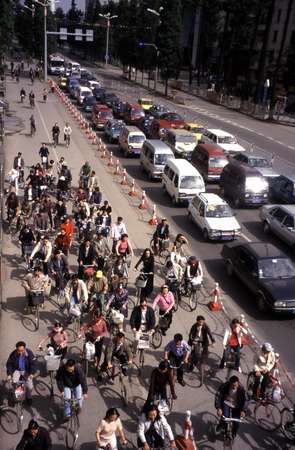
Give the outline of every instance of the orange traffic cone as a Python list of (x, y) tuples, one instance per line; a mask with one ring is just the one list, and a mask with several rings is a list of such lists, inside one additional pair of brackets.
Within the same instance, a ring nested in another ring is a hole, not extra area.
[(97, 136), (95, 132), (92, 132), (92, 145), (96, 145), (97, 143)]
[(101, 159), (104, 159), (106, 156), (106, 150), (105, 146), (102, 146), (102, 152)]
[(130, 196), (135, 196), (137, 195), (135, 191), (135, 182), (133, 178), (131, 184), (131, 189), (128, 194)]
[(137, 207), (142, 210), (142, 209), (146, 209), (146, 203), (145, 205), (146, 198), (146, 194), (144, 190), (142, 192), (141, 202), (139, 206)]
[(210, 310), (215, 312), (220, 311), (222, 307), (221, 305), (220, 298), (220, 293), (219, 284), (217, 281), (215, 284), (215, 288), (212, 290), (210, 294), (212, 299), (209, 303), (209, 308)]
[(113, 167), (114, 163), (113, 165), (113, 154), (114, 153), (110, 152), (109, 160), (107, 165), (109, 166), (107, 167)]
[(128, 183), (127, 178), (126, 169), (123, 169), (122, 176), (122, 180), (120, 184), (123, 185), (127, 185)]
[(152, 225), (156, 225), (158, 224), (156, 210), (156, 206), (154, 203), (153, 208), (152, 218), (149, 220), (149, 224)]

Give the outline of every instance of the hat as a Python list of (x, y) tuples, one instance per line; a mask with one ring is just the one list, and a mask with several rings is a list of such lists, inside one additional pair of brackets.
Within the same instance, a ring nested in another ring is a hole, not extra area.
[(273, 348), (271, 344), (267, 342), (263, 344), (262, 349), (263, 350), (267, 352), (269, 352), (273, 351)]
[(98, 279), (102, 278), (103, 274), (104, 273), (100, 270), (99, 269), (96, 273), (96, 278)]

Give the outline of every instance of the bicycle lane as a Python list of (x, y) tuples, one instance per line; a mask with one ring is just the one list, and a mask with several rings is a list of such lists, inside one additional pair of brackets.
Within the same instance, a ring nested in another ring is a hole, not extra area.
[[(65, 155), (73, 173), (74, 186), (81, 166), (86, 158), (98, 173), (104, 196), (110, 200), (114, 211), (113, 216), (123, 215), (135, 249), (136, 257), (140, 256), (141, 250), (149, 245), (153, 228), (147, 223), (149, 216), (146, 212), (138, 209), (139, 199), (123, 195), (126, 189), (113, 174), (114, 169), (103, 164), (95, 146), (91, 146), (60, 104), (56, 97), (49, 96), (48, 105), (38, 104), (37, 136), (24, 142), (24, 136), (16, 135), (9, 138), (7, 148), (7, 167), (11, 166), (12, 158), (21, 147), (27, 163), (32, 164), (39, 160), (37, 153), (42, 140), (48, 140), (49, 130), (54, 122), (58, 121), (60, 126), (68, 119), (73, 129), (73, 139), (69, 150), (58, 146), (55, 157)], [(4, 297), (6, 301), (6, 310), (4, 311), (1, 329), (1, 337), (4, 344), (1, 358), (4, 363), (16, 340), (25, 339), (31, 348), (35, 348), (39, 340), (39, 335), (45, 335), (50, 324), (58, 316), (54, 307), (47, 305), (45, 311), (41, 311), (41, 325), (39, 333), (33, 333), (26, 330), (21, 322), (22, 308), (18, 305), (23, 302), (24, 294), (19, 282), (20, 272), (20, 260), (14, 256), (20, 252), (7, 238), (3, 249), (5, 258), (5, 276)], [(219, 377), (211, 381), (207, 386), (197, 391), (190, 387), (177, 388), (178, 398), (174, 410), (178, 411), (171, 414), (171, 425), (178, 431), (183, 418), (183, 412), (187, 409), (192, 409), (197, 440), (206, 440), (207, 422), (212, 421), (214, 411), (212, 394), (223, 377)], [(89, 443), (89, 436), (93, 436), (97, 421), (103, 416), (107, 406), (121, 406), (120, 400), (114, 389), (118, 392), (118, 386), (111, 388), (104, 386), (98, 391), (95, 386), (90, 386), (90, 398), (85, 402), (81, 420), (81, 429), (79, 441), (85, 449)], [(127, 428), (127, 434), (135, 442), (134, 432), (139, 409), (145, 400), (148, 377), (151, 369), (163, 354), (163, 348), (148, 355), (142, 379), (132, 376), (132, 382), (129, 386), (133, 399), (131, 406), (127, 411), (122, 410), (122, 419)], [(168, 342), (175, 332), (181, 332), (186, 336), (195, 316), (181, 308), (174, 318), (172, 327), (164, 343)], [(218, 344), (214, 350), (217, 358), (221, 353), (220, 337), (223, 333), (223, 325), (217, 316), (209, 312), (206, 306), (201, 305), (197, 312), (203, 312), (218, 340)], [(48, 403), (37, 399), (33, 412), (39, 420), (49, 422), (50, 427), (55, 427), (54, 420), (57, 408), (48, 408)], [(251, 436), (255, 430), (255, 426), (244, 432), (239, 443), (240, 448), (254, 448), (247, 445), (247, 441), (255, 442)], [(54, 431), (53, 438), (57, 448), (61, 448), (64, 431), (62, 426)], [(16, 97), (12, 86), (8, 89), (12, 99)], [(79, 350), (73, 345), (70, 352), (77, 355)], [(210, 443), (211, 448), (220, 448), (220, 443)], [(160, 287), (162, 280), (156, 276), (156, 286)], [(8, 442), (15, 444), (17, 437), (11, 437)], [(42, 86), (38, 84), (38, 90), (41, 99)], [(72, 254), (70, 263), (74, 263), (76, 258)], [(131, 271), (131, 287), (135, 275)], [(246, 360), (246, 368), (251, 367), (251, 363)], [(16, 104), (16, 113), (22, 112)], [(32, 143), (36, 149), (32, 153)], [(267, 448), (261, 443), (260, 447)]]

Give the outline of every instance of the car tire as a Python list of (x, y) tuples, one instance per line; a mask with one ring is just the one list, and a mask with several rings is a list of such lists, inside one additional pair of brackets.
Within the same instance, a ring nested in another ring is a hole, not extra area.
[(209, 240), (209, 234), (207, 229), (205, 228), (203, 231), (203, 237), (206, 242), (210, 241)]
[(232, 265), (231, 261), (228, 260), (226, 263), (226, 271), (228, 276), (231, 277), (234, 275), (233, 265)]
[(266, 221), (264, 221), (263, 224), (263, 230), (265, 234), (268, 234), (270, 231), (270, 227), (268, 222)]
[(261, 293), (257, 293), (257, 307), (260, 313), (264, 313), (267, 312), (268, 308), (268, 306), (265, 299), (264, 295)]

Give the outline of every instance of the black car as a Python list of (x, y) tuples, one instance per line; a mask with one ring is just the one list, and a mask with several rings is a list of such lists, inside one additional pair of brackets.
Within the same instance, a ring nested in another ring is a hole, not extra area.
[(82, 71), (80, 74), (80, 79), (85, 79), (86, 81), (95, 80), (96, 80), (96, 76), (93, 74), (87, 71)]
[(85, 97), (83, 103), (82, 107), (85, 112), (90, 113), (92, 112), (93, 107), (97, 102), (96, 98), (93, 96), (87, 96), (89, 97)]
[(102, 97), (104, 96), (105, 92), (104, 88), (99, 88), (97, 87), (93, 89), (93, 94), (96, 99), (98, 103), (102, 103)]
[(112, 108), (114, 116), (115, 117), (118, 119), (122, 119), (124, 118), (124, 114), (126, 110), (126, 103), (121, 101), (120, 101), (113, 103)]
[(150, 133), (151, 125), (154, 120), (154, 117), (152, 116), (145, 116), (139, 121), (137, 125), (139, 129), (141, 129), (146, 136), (146, 137), (150, 137)]
[(102, 95), (101, 100), (102, 104), (104, 104), (108, 106), (110, 108), (112, 108), (113, 104), (114, 104), (119, 102), (119, 98), (113, 93), (106, 93), (106, 92)]
[(292, 261), (282, 252), (277, 248), (271, 244), (262, 242), (251, 242), (243, 243), (236, 242), (224, 244), (221, 254), (225, 261), (228, 276), (237, 275), (253, 294), (259, 311), (263, 312), (272, 311), (278, 313), (295, 313), (295, 267)]

